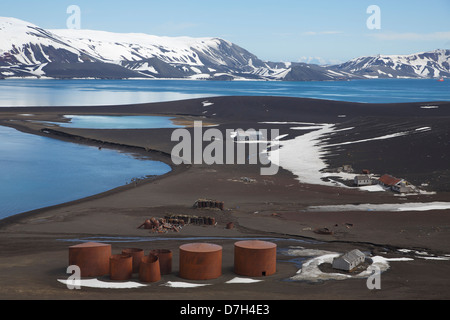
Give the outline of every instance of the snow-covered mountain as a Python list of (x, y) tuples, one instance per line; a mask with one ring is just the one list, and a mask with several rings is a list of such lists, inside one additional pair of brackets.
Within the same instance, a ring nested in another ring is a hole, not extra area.
[[(448, 72), (449, 52), (425, 53), (414, 59), (385, 56), (390, 58), (372, 57), (355, 59), (344, 64), (333, 66), (322, 66), (304, 63), (276, 62), (263, 61), (240, 46), (220, 38), (162, 37), (144, 34), (123, 34), (100, 31), (67, 29), (61, 30), (46, 30), (28, 22), (13, 18), (0, 18), (0, 78), (13, 77), (91, 78), (176, 78), (222, 80), (245, 79), (298, 81), (327, 80), (336, 80), (362, 78), (374, 75), (383, 75), (421, 77), (428, 75), (433, 76), (449, 76)], [(424, 60), (428, 58), (426, 67), (420, 68), (417, 59)], [(414, 64), (414, 68), (408, 67), (407, 62)], [(391, 70), (400, 66), (395, 73)]]
[(161, 37), (144, 34), (124, 34), (87, 30), (46, 30), (27, 22), (13, 18), (0, 18), (0, 77), (31, 77), (78, 78), (84, 77), (105, 78), (176, 78), (224, 80), (241, 79), (285, 80), (334, 80), (348, 77), (348, 74), (329, 70), (318, 66), (301, 63), (281, 63), (262, 61), (258, 57), (237, 45), (219, 38)]
[(408, 55), (381, 55), (362, 57), (354, 59), (342, 64), (332, 66), (333, 69), (339, 72), (347, 72), (356, 75), (368, 78), (431, 78), (450, 77), (450, 50), (436, 50), (432, 51)]
[(80, 30), (46, 30), (27, 22), (13, 18), (0, 18), (0, 72), (2, 77), (21, 76), (56, 77), (60, 78), (85, 77), (116, 78), (171, 78), (218, 79), (251, 78), (271, 77), (276, 78), (279, 73), (287, 69), (272, 68), (252, 54), (239, 46), (219, 38), (160, 37), (143, 34), (120, 34), (100, 31)]

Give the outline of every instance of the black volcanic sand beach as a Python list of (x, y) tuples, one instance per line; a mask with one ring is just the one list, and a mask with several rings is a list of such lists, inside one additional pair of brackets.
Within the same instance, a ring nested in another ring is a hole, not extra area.
[[(336, 124), (336, 129), (343, 129), (326, 142), (332, 144), (360, 140), (364, 142), (332, 147), (324, 160), (331, 169), (350, 163), (357, 173), (365, 168), (378, 175), (388, 173), (424, 187), (428, 194), (399, 196), (389, 192), (368, 192), (355, 189), (302, 183), (290, 172), (282, 168), (274, 176), (261, 176), (259, 165), (189, 165), (173, 166), (173, 171), (164, 176), (142, 181), (84, 199), (3, 219), (0, 223), (0, 299), (118, 299), (187, 300), (227, 299), (236, 300), (365, 299), (450, 299), (449, 255), (450, 251), (449, 210), (385, 212), (381, 211), (335, 212), (308, 211), (308, 206), (351, 204), (366, 204), (450, 201), (449, 164), (450, 102), (392, 104), (364, 104), (294, 98), (262, 97), (219, 97), (214, 98), (135, 105), (94, 107), (0, 108), (0, 125), (10, 126), (24, 132), (91, 145), (136, 152), (171, 164), (170, 153), (176, 142), (170, 140), (173, 129), (138, 129), (104, 130), (65, 128), (46, 125), (36, 121), (62, 121), (62, 116), (69, 114), (126, 115), (172, 115), (176, 122), (186, 124), (189, 131), (193, 133), (192, 122), (198, 120), (223, 132), (227, 129), (280, 129), (280, 135), (288, 134), (284, 140), (309, 131), (290, 129), (293, 125), (284, 122), (303, 122)], [(89, 240), (110, 243), (115, 254), (123, 248), (140, 247), (147, 253), (150, 249), (163, 248), (173, 250), (173, 273), (162, 277), (160, 282), (136, 289), (109, 289), (84, 287), (80, 290), (70, 290), (57, 279), (67, 279), (68, 247)], [(356, 248), (370, 255), (395, 259), (381, 275), (382, 290), (368, 290), (365, 279), (292, 281), (300, 267), (310, 256), (291, 256), (286, 254), (288, 249), (310, 250), (315, 257), (325, 252), (342, 253)], [(278, 246), (276, 274), (258, 279), (263, 281), (255, 283), (225, 283), (237, 276), (233, 271), (233, 243), (242, 238), (272, 239)], [(223, 275), (217, 279), (205, 281), (187, 281), (178, 276), (179, 245), (191, 242), (212, 242), (223, 246)], [(186, 225), (180, 232), (154, 233), (137, 227), (150, 217), (163, 217), (170, 214), (215, 217), (216, 225)], [(193, 204), (199, 197), (224, 201), (225, 209), (194, 209)], [(169, 281), (173, 283), (185, 282), (209, 284), (203, 287), (185, 288), (166, 286)], [(391, 139), (373, 140), (368, 139), (403, 132), (412, 133)], [(318, 229), (328, 229), (331, 234), (317, 233)], [(231, 222), (235, 225), (231, 230), (225, 227)]]

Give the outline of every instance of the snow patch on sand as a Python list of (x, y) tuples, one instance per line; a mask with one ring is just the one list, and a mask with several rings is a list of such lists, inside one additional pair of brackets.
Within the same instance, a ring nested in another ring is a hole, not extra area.
[(161, 285), (175, 288), (192, 288), (206, 286), (211, 284), (202, 284), (196, 283), (180, 282), (169, 281), (166, 283)]
[(266, 124), (291, 124), (308, 125), (321, 125), (319, 126), (329, 125), (326, 123), (321, 123), (303, 122), (289, 122), (283, 121), (285, 122), (274, 121), (270, 122), (266, 121), (267, 122), (261, 122), (259, 123)]
[(343, 280), (353, 278), (366, 278), (373, 274), (377, 270), (384, 272), (390, 268), (389, 262), (406, 261), (414, 260), (411, 258), (387, 258), (380, 256), (368, 257), (373, 261), (367, 268), (367, 269), (357, 274), (331, 273), (324, 272), (320, 270), (319, 266), (324, 263), (332, 264), (334, 258), (340, 256), (341, 253), (319, 250), (298, 248), (296, 249), (288, 250), (284, 253), (291, 256), (313, 257), (312, 258), (303, 263), (301, 268), (297, 272), (296, 274), (289, 279), (296, 281), (308, 281), (315, 282), (327, 280)]
[(415, 129), (415, 131), (420, 131), (421, 132), (426, 131), (430, 131), (431, 129), (431, 127), (423, 127)]
[(231, 284), (240, 283), (238, 284), (247, 283), (252, 283), (261, 282), (262, 280), (247, 278), (236, 277), (226, 282), (227, 284)]
[(427, 260), (431, 260), (448, 261), (450, 260), (450, 255), (436, 256), (432, 255), (429, 253), (425, 251), (420, 251), (408, 249), (398, 249), (397, 251), (408, 254), (412, 254), (411, 253), (415, 254), (415, 257)]
[(143, 287), (147, 286), (147, 285), (131, 281), (125, 282), (111, 282), (103, 281), (96, 279), (90, 279), (70, 280), (58, 279), (59, 282), (65, 284), (65, 285), (85, 287), (95, 288), (114, 289), (131, 289)]
[(409, 134), (409, 132), (400, 132), (398, 133), (390, 134), (377, 137), (359, 140), (354, 141), (350, 141), (339, 143), (327, 145), (326, 147), (332, 147), (345, 145), (359, 143), (371, 141), (382, 140), (389, 139), (402, 136)]
[(450, 209), (450, 202), (430, 202), (428, 203), (419, 202), (415, 203), (381, 204), (361, 204), (355, 205), (351, 204), (343, 205), (309, 206), (307, 211), (395, 211), (399, 212), (404, 211), (422, 211), (441, 210), (445, 210)]
[(214, 105), (214, 103), (207, 101), (203, 101), (202, 103), (203, 107), (206, 107)]
[(438, 106), (422, 106), (419, 108), (424, 109), (437, 109), (440, 107)]
[(373, 185), (365, 186), (358, 187), (360, 190), (372, 192), (380, 192), (388, 190), (386, 189), (382, 186), (378, 184), (377, 185)]
[(321, 170), (326, 168), (327, 164), (322, 159), (325, 152), (322, 149), (319, 145), (320, 138), (334, 131), (334, 125), (330, 124), (324, 124), (319, 126), (320, 129), (304, 134), (290, 140), (280, 141), (280, 147), (269, 152), (269, 160), (276, 165), (280, 166), (292, 172), (302, 183), (321, 184), (329, 185), (329, 182), (325, 182), (321, 179), (322, 175)]
[(330, 172), (328, 165), (325, 161), (325, 157), (331, 154), (332, 150), (329, 148), (374, 141), (392, 139), (412, 134), (425, 132), (431, 130), (431, 127), (421, 127), (417, 129), (387, 134), (359, 140), (347, 141), (332, 144), (327, 141), (336, 133), (356, 129), (352, 127), (337, 129), (335, 124), (303, 122), (259, 122), (265, 124), (299, 125), (290, 127), (291, 130), (297, 130), (302, 131), (313, 130), (292, 139), (280, 141), (278, 148), (268, 151), (268, 159), (274, 164), (292, 172), (301, 183), (332, 186), (339, 186), (345, 188), (349, 188), (358, 189), (363, 191), (376, 192), (386, 191), (386, 189), (376, 185), (357, 187), (351, 187), (332, 179), (335, 177), (345, 180), (353, 180), (356, 174), (344, 172)]

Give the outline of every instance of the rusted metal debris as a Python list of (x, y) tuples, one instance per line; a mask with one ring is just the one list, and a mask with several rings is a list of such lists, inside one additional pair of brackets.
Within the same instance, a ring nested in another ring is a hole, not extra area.
[(202, 208), (217, 209), (224, 210), (224, 202), (220, 201), (205, 199), (199, 199), (194, 203), (193, 207), (196, 208)]
[(320, 229), (315, 229), (314, 232), (318, 234), (328, 235), (332, 235), (333, 233), (332, 231), (327, 228), (318, 228)]
[(184, 225), (188, 224), (205, 225), (216, 225), (216, 219), (213, 217), (208, 216), (204, 216), (178, 215), (166, 215), (165, 218), (167, 221), (176, 223), (180, 223)]
[(163, 218), (159, 218), (159, 219), (153, 217), (150, 219), (148, 219), (138, 227), (138, 229), (143, 227), (144, 229), (148, 229), (152, 231), (152, 232), (165, 233), (169, 231), (172, 231), (179, 232), (182, 227), (185, 223), (181, 224), (170, 223)]
[(203, 225), (217, 225), (216, 221), (214, 217), (202, 216), (176, 215), (167, 215), (163, 218), (157, 218), (153, 217), (144, 221), (138, 228), (142, 228), (151, 230), (153, 232), (166, 233), (164, 232), (172, 231), (179, 232), (184, 226), (188, 224)]

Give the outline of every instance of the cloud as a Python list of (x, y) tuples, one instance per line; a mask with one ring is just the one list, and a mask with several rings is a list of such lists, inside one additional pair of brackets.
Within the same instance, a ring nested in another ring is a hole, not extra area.
[(379, 40), (394, 41), (402, 40), (415, 41), (426, 41), (445, 40), (450, 41), (450, 30), (445, 32), (423, 33), (383, 33), (369, 34), (369, 36), (373, 37)]
[(336, 59), (327, 59), (322, 57), (316, 56), (303, 56), (297, 60), (299, 61), (297, 62), (302, 62), (310, 64), (326, 65), (330, 65), (342, 63), (343, 61)]

